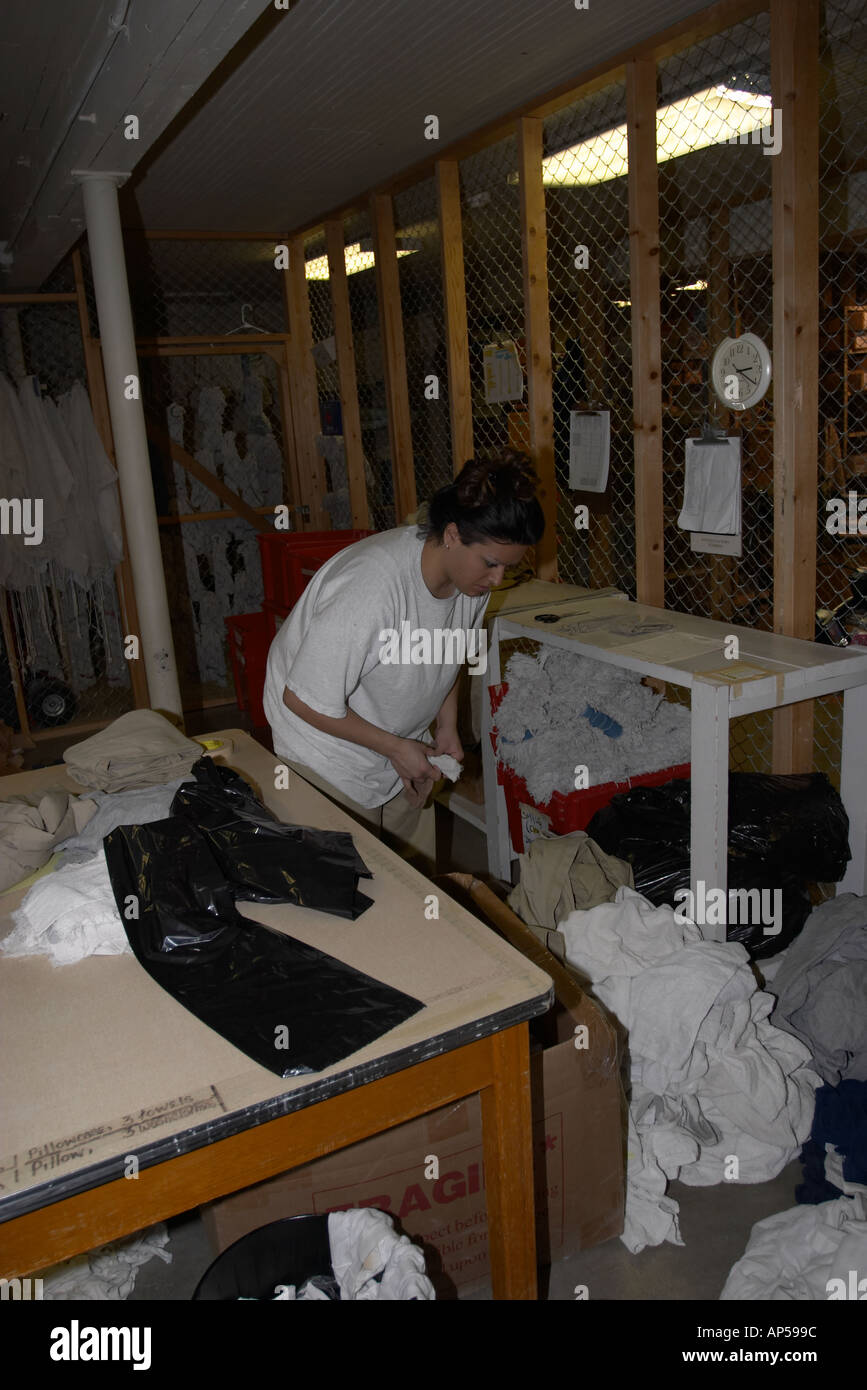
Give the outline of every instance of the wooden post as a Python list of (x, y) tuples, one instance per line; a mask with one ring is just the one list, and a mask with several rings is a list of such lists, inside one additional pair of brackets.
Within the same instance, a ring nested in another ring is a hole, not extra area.
[[(772, 159), (774, 289), (773, 294), (774, 404), (774, 629), (776, 633), (812, 640), (815, 620), (817, 499), (818, 491), (818, 143), (818, 74), (819, 0), (771, 0), (771, 44), (774, 129), (782, 121), (782, 148)], [(779, 773), (810, 771), (813, 765), (813, 704), (807, 701), (774, 712), (773, 771)]]
[(346, 267), (343, 222), (329, 219), (325, 226), (333, 320), (337, 357), (344, 443), (353, 527), (357, 529), (369, 529), (370, 519), (357, 387), (357, 377)]
[[(290, 336), (289, 353), (289, 378), (292, 424), (300, 492), (296, 503), (309, 507), (309, 519), (304, 521), (300, 513), (296, 513), (298, 529), (330, 529), (330, 518), (323, 506), (326, 484), (324, 463), (318, 453), (317, 438), (321, 431), (314, 361), (312, 355), (312, 333), (307, 288), (303, 237), (297, 236), (289, 241), (289, 268), (282, 274)], [(291, 437), (283, 441), (288, 455), (291, 445)]]
[[(720, 208), (708, 220), (707, 301), (707, 326), (706, 337), (708, 362), (721, 341), (730, 334), (731, 313), (729, 301), (729, 234), (726, 208)], [(732, 621), (732, 601), (731, 582), (736, 562), (733, 557), (708, 556), (710, 583), (709, 596), (710, 616), (721, 621)], [(729, 412), (708, 382), (709, 418), (717, 427), (727, 427)]]
[[(395, 501), (395, 523), (400, 526), (405, 516), (417, 510), (417, 497), (413, 463), (410, 410), (392, 199), (388, 194), (373, 194), (370, 201), (370, 213), (374, 244), (376, 280), (383, 345), (383, 356)], [(422, 391), (422, 382), (413, 383), (413, 390)]]
[(656, 65), (651, 58), (640, 58), (626, 63), (631, 310), (632, 331), (635, 459), (635, 511), (636, 589), (638, 601), (664, 607), (663, 486), (658, 177), (656, 147)]
[[(584, 355), (587, 399), (591, 401), (605, 401), (608, 394), (604, 348), (606, 333), (600, 277), (589, 272), (581, 274), (576, 290), (578, 335)], [(590, 586), (596, 589), (615, 583), (611, 542), (610, 487), (609, 496), (596, 499), (600, 509), (591, 512), (588, 552)]]
[(543, 121), (534, 117), (524, 117), (518, 122), (519, 172), (526, 355), (528, 382), (528, 410), (531, 454), (540, 480), (539, 498), (545, 517), (545, 532), (536, 550), (537, 573), (540, 580), (553, 581), (557, 580), (557, 488), (554, 468), (552, 370), (548, 293), (546, 220), (542, 162)]
[(453, 469), (456, 476), (473, 454), (473, 430), (462, 225), (459, 172), (457, 160), (437, 161), (436, 169), (440, 228), (448, 376), (447, 383), (451, 430)]
[(299, 466), (299, 453), (296, 443), (295, 415), (292, 398), (292, 351), (291, 340), (281, 344), (276, 354), (272, 348), (268, 353), (276, 363), (284, 459), (283, 482), (292, 517), (293, 528), (303, 529), (303, 515), (300, 510), (304, 491)]
[[(115, 464), (114, 447), (100, 346), (92, 337), (86, 298), (80, 249), (76, 248), (72, 255), (80, 329), (82, 337), (89, 395), (95, 424), (107, 456)], [(115, 582), (124, 622), (125, 634), (139, 634), (138, 612), (128, 552), (126, 525), (120, 493), (118, 486), (118, 502), (121, 519), (124, 556), (115, 568)], [(150, 708), (150, 700), (144, 663), (133, 659), (129, 664), (131, 686), (135, 708)]]

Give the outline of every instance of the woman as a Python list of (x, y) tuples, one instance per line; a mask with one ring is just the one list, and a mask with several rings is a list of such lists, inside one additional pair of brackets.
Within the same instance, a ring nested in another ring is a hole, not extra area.
[[(405, 852), (417, 852), (434, 864), (433, 806), (422, 813), (439, 771), (428, 760), (429, 753), (464, 757), (457, 733), (457, 681), (464, 654), (477, 655), (486, 635), (480, 631), (489, 593), (542, 535), (545, 523), (535, 492), (537, 479), (527, 457), (508, 450), (492, 459), (468, 461), (456, 481), (437, 492), (430, 502), (425, 523), (376, 534), (341, 551), (318, 570), (275, 638), (269, 653), (264, 702), (276, 753), (295, 770)], [(427, 741), (431, 723), (436, 727), (433, 744)]]

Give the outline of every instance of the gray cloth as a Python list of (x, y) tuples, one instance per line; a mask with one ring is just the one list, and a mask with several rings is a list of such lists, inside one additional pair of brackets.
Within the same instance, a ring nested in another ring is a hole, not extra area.
[(184, 776), (167, 783), (126, 792), (107, 793), (95, 792), (91, 800), (96, 812), (81, 833), (56, 844), (55, 849), (63, 854), (65, 863), (80, 863), (99, 851), (105, 836), (119, 826), (145, 824), (167, 817), (176, 791), (189, 778)]
[(799, 936), (788, 947), (784, 961), (769, 988), (778, 997), (772, 1021), (804, 1042), (813, 1053), (815, 1068), (827, 1083), (834, 1086), (844, 1079), (867, 1081), (867, 898), (845, 893), (822, 904), (812, 912)]
[(4, 892), (43, 866), (60, 843), (84, 828), (96, 810), (95, 803), (89, 798), (72, 796), (66, 790), (56, 789), (45, 792), (38, 798), (14, 797), (0, 804), (0, 893)]
[(123, 791), (165, 783), (189, 772), (192, 766), (203, 754), (202, 746), (189, 739), (156, 711), (141, 709), (122, 715), (102, 731), (66, 750), (63, 756), (71, 776), (83, 786), (109, 792)]
[(632, 868), (628, 863), (606, 853), (582, 830), (561, 837), (536, 839), (520, 858), (520, 881), (508, 898), (509, 905), (559, 959), (564, 960), (563, 936), (557, 930), (559, 923), (575, 910), (586, 910), (613, 899), (620, 886), (634, 887)]

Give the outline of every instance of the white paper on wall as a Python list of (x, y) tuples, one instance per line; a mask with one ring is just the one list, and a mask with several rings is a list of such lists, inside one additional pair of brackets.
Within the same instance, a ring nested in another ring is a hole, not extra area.
[(570, 416), (569, 474), (570, 488), (602, 494), (607, 486), (610, 454), (610, 411), (586, 412), (571, 411)]

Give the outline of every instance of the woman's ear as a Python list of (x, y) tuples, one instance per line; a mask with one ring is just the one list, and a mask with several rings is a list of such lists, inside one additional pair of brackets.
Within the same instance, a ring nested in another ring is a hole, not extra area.
[(456, 546), (461, 538), (457, 526), (454, 522), (450, 522), (445, 528), (443, 534), (443, 541), (447, 548), (451, 548)]

